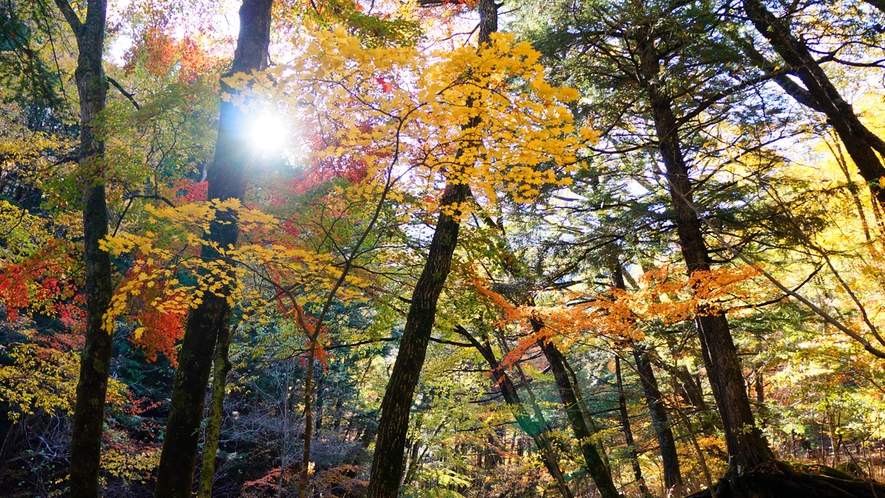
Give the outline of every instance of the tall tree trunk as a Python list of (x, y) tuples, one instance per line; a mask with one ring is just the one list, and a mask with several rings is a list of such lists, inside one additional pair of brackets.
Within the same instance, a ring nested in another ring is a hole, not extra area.
[(633, 350), (636, 367), (644, 393), (659, 445), (663, 466), (665, 486), (670, 490), (671, 496), (683, 496), (683, 485), (678, 455), (668, 416), (663, 401), (663, 396), (659, 389), (652, 367), (648, 352), (637, 346)]
[[(725, 315), (715, 310), (701, 311), (695, 319), (705, 364), (723, 424), (730, 461), (729, 471), (740, 474), (764, 462), (774, 460), (774, 456), (761, 432), (755, 424), (736, 350)], [(692, 203), (691, 184), (681, 147), (677, 122), (673, 112), (671, 99), (665, 94), (660, 82), (660, 58), (651, 31), (647, 29), (637, 31), (636, 41), (640, 56), (641, 83), (649, 99), (661, 158), (665, 166), (665, 174), (671, 199), (672, 210), (683, 257), (689, 275), (710, 270), (710, 259), (701, 229), (701, 225)]]
[[(158, 498), (179, 497), (190, 497), (205, 397), (214, 348), (220, 330), (229, 326), (230, 308), (225, 295), (230, 290), (226, 286), (219, 295), (206, 291), (201, 304), (189, 314), (179, 357), (179, 365), (174, 382), (171, 406), (157, 478), (155, 494)], [(246, 171), (253, 159), (248, 137), (246, 113), (230, 102), (222, 102), (214, 162), (208, 172), (208, 198), (212, 200), (243, 199), (246, 187)], [(245, 0), (240, 10), (240, 31), (232, 69), (232, 73), (260, 71), (267, 66), (272, 0)], [(211, 223), (208, 239), (220, 248), (234, 247), (237, 241), (238, 226), (233, 212), (219, 212), (216, 220)], [(201, 257), (206, 261), (218, 260), (220, 254), (208, 245), (203, 247)], [(223, 92), (233, 91), (222, 84)]]
[[(469, 186), (449, 179), (440, 202), (440, 212), (435, 232), (432, 238), (424, 268), (414, 289), (396, 360), (381, 405), (381, 416), (367, 494), (367, 498), (394, 498), (397, 494), (403, 474), (404, 454), (410, 409), (435, 319), (437, 303), (450, 270), (460, 226), (457, 218), (445, 213), (447, 207), (459, 205), (467, 199), (470, 193)], [(497, 30), (497, 6), (493, 0), (480, 0), (478, 6), (480, 17), (479, 44), (489, 43), (491, 33)], [(474, 127), (479, 123), (473, 122), (468, 125)]]
[(99, 493), (99, 479), (101, 448), (106, 396), (112, 353), (112, 331), (104, 330), (102, 324), (112, 296), (111, 268), (109, 254), (98, 247), (99, 243), (108, 233), (108, 213), (105, 188), (105, 144), (103, 138), (96, 134), (93, 121), (105, 108), (108, 84), (103, 70), (102, 59), (104, 47), (107, 0), (88, 0), (85, 22), (81, 21), (67, 0), (55, 1), (75, 35), (79, 53), (75, 75), (80, 107), (80, 140), (79, 157), (81, 181), (85, 187), (83, 213), (85, 270), (87, 313), (84, 349), (82, 353), (72, 430), (70, 485), (72, 497), (97, 497)]
[[(585, 462), (586, 469), (595, 482), (600, 493), (603, 498), (619, 498), (620, 496), (613, 482), (610, 471), (606, 466), (592, 440), (592, 433), (587, 426), (566, 369), (565, 369), (563, 356), (552, 342), (544, 340), (539, 344), (542, 351), (547, 359), (554, 376), (566, 414), (575, 437), (580, 445)], [(532, 319), (532, 325), (536, 332), (542, 328), (544, 324)]]
[[(767, 9), (760, 0), (743, 0), (744, 10), (757, 29), (770, 43), (774, 49), (789, 66), (792, 71), (805, 85), (805, 89), (795, 86), (781, 86), (799, 102), (827, 116), (827, 121), (834, 129), (845, 146), (846, 150), (857, 166), (862, 177), (869, 183), (877, 186), (880, 178), (885, 177), (885, 168), (876, 152), (885, 156), (885, 141), (872, 132), (859, 120), (852, 107), (840, 94), (804, 42), (793, 35), (787, 20), (778, 18)], [(885, 189), (877, 189), (876, 196), (880, 203), (885, 203)]]
[(622, 429), (624, 433), (629, 455), (634, 473), (634, 477), (638, 483), (641, 495), (646, 498), (652, 497), (643, 478), (631, 427), (626, 402), (626, 397), (623, 386), (622, 374), (620, 362), (620, 356), (615, 355), (616, 376), (618, 391), (618, 402)]
[(540, 453), (545, 466), (556, 482), (561, 494), (565, 498), (572, 498), (572, 493), (566, 484), (559, 465), (555, 449), (551, 443), (549, 432), (546, 421), (542, 418), (534, 420), (524, 405), (510, 377), (500, 365), (490, 345), (481, 343), (463, 327), (457, 326), (455, 330), (461, 335), (466, 338), (483, 357), (489, 365), (493, 380), (500, 389), (504, 399), (513, 414), (518, 426), (533, 439)]
[(229, 348), (233, 334), (232, 329), (229, 324), (229, 320), (224, 320), (217, 339), (213, 360), (212, 385), (209, 412), (207, 418), (202, 457), (198, 495), (199, 498), (211, 498), (214, 478), (216, 453), (218, 448), (220, 431), (221, 428), (227, 376), (231, 369), (229, 358)]

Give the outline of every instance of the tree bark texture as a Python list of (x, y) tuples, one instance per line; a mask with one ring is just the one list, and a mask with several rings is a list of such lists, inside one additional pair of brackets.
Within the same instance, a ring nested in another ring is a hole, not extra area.
[[(470, 194), (469, 186), (448, 180), (440, 204), (442, 209), (432, 238), (424, 268), (414, 289), (396, 360), (381, 405), (381, 415), (367, 494), (367, 498), (393, 498), (397, 496), (403, 474), (404, 456), (410, 411), (415, 390), (425, 358), (427, 347), (434, 323), (438, 300), (450, 270), (460, 226), (457, 218), (443, 212), (446, 206), (456, 206), (465, 201)], [(479, 44), (489, 43), (491, 33), (497, 30), (497, 6), (493, 0), (480, 0), (478, 6), (480, 17)], [(476, 126), (476, 122), (467, 126)]]
[(84, 248), (87, 312), (84, 350), (81, 354), (80, 372), (76, 392), (75, 410), (72, 427), (70, 488), (72, 497), (99, 497), (99, 481), (101, 446), (105, 409), (105, 401), (110, 370), (113, 331), (103, 330), (103, 317), (108, 308), (112, 295), (111, 267), (109, 254), (99, 248), (99, 243), (108, 233), (108, 213), (105, 188), (105, 144), (103, 138), (96, 134), (93, 121), (105, 108), (108, 84), (103, 70), (102, 57), (104, 46), (107, 4), (106, 0), (88, 0), (85, 22), (80, 20), (67, 0), (55, 0), (75, 35), (78, 48), (78, 58), (75, 75), (80, 107), (80, 144), (79, 157), (81, 181), (86, 187), (83, 210)]
[[(779, 19), (762, 4), (761, 0), (743, 0), (744, 10), (757, 29), (769, 42), (807, 89), (807, 94), (816, 105), (810, 105), (797, 95), (806, 93), (784, 87), (797, 101), (825, 114), (828, 122), (836, 132), (845, 146), (846, 150), (858, 168), (862, 177), (871, 185), (878, 186), (879, 178), (885, 176), (885, 168), (876, 152), (885, 156), (885, 142), (866, 127), (859, 119), (850, 104), (846, 102), (809, 50), (805, 43), (793, 35), (787, 20)], [(876, 189), (876, 196), (880, 203), (885, 203), (885, 189)]]
[[(437, 303), (450, 269), (460, 227), (457, 219), (441, 212), (430, 246), (424, 269), (415, 287), (395, 363), (381, 405), (381, 414), (367, 497), (373, 498), (393, 498), (397, 496), (403, 472), (403, 459), (410, 413), (414, 392), (425, 359), (427, 347), (435, 319)], [(469, 192), (468, 185), (448, 183), (444, 192), (442, 206), (461, 204), (466, 200)]]
[[(179, 365), (174, 382), (171, 406), (157, 478), (155, 494), (158, 498), (177, 497), (190, 497), (207, 385), (216, 341), (221, 329), (229, 326), (230, 308), (226, 298), (206, 291), (201, 304), (189, 314), (179, 355)], [(254, 157), (248, 139), (246, 115), (243, 110), (228, 102), (222, 102), (214, 162), (208, 172), (208, 198), (212, 200), (243, 199), (246, 187), (246, 172)], [(272, 0), (244, 0), (240, 13), (240, 30), (232, 69), (232, 73), (259, 71), (267, 66)], [(234, 247), (237, 241), (238, 229), (234, 213), (220, 211), (210, 227), (209, 240), (221, 247)], [(204, 246), (200, 255), (206, 262), (218, 259), (218, 252), (209, 246)], [(224, 91), (231, 92), (229, 88), (222, 84)]]
[[(553, 373), (569, 423), (582, 451), (587, 471), (593, 479), (600, 493), (603, 498), (617, 498), (621, 496), (614, 485), (609, 468), (605, 464), (592, 440), (592, 432), (588, 428), (564, 364), (564, 359), (561, 353), (552, 342), (544, 340), (540, 345)], [(536, 332), (544, 325), (533, 319), (532, 324)]]
[[(309, 475), (311, 445), (313, 433), (313, 422), (312, 401), (313, 379), (314, 371), (315, 351), (319, 346), (314, 337), (310, 337), (310, 348), (307, 358), (304, 386), (304, 409), (303, 413), (304, 419), (304, 427), (301, 466), (299, 474), (299, 490), (298, 494), (299, 498), (306, 498)], [(281, 484), (283, 482), (282, 473), (285, 472), (285, 468), (281, 468)]]
[[(652, 366), (648, 351), (643, 346), (637, 345), (631, 350), (636, 363), (636, 369), (644, 394), (658, 442), (662, 461), (665, 485), (668, 491), (668, 496), (683, 496), (683, 485), (678, 455), (668, 417)], [(616, 263), (613, 271), (615, 287), (622, 290), (626, 290), (623, 272), (620, 263)], [(624, 397), (620, 379), (619, 373), (619, 396)], [(626, 416), (625, 406), (622, 410), (622, 416)], [(699, 396), (701, 404), (704, 400)]]
[[(705, 314), (702, 309), (696, 318), (696, 324), (706, 368), (722, 420), (730, 459), (730, 471), (740, 474), (775, 458), (763, 436), (755, 423), (738, 358), (727, 318), (715, 310)], [(636, 41), (640, 56), (641, 83), (648, 97), (658, 142), (658, 149), (665, 168), (665, 174), (671, 199), (672, 214), (688, 275), (711, 270), (710, 259), (697, 214), (692, 203), (692, 187), (680, 143), (677, 121), (674, 115), (671, 98), (663, 92), (660, 80), (660, 58), (650, 30), (637, 31)]]

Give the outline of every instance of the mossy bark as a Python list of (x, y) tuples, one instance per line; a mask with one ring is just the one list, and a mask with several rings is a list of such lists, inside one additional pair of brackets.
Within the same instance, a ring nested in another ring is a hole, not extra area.
[(852, 479), (848, 476), (839, 476), (831, 469), (823, 467), (820, 473), (812, 473), (796, 469), (786, 463), (772, 461), (740, 476), (732, 476), (724, 478), (715, 485), (713, 494), (709, 489), (692, 495), (688, 498), (742, 498), (746, 496), (757, 498), (777, 498), (792, 497), (815, 498), (880, 498), (885, 495), (885, 485), (863, 479)]
[(224, 400), (226, 393), (226, 382), (227, 376), (231, 369), (229, 358), (229, 348), (232, 336), (232, 331), (228, 320), (223, 320), (213, 356), (213, 367), (211, 392), (209, 412), (207, 417), (198, 492), (198, 498), (211, 498), (214, 478), (216, 453), (218, 449), (220, 430), (222, 422)]
[(107, 4), (106, 0), (88, 0), (86, 20), (82, 22), (66, 0), (55, 0), (74, 33), (78, 48), (78, 58), (75, 72), (80, 108), (80, 142), (79, 155), (81, 182), (85, 187), (83, 206), (86, 314), (85, 346), (82, 354), (72, 427), (70, 487), (72, 497), (93, 498), (99, 496), (99, 478), (102, 434), (111, 357), (113, 331), (103, 330), (103, 318), (112, 297), (111, 266), (109, 254), (98, 247), (99, 243), (108, 233), (108, 212), (105, 188), (105, 143), (93, 124), (105, 107), (108, 86), (102, 63), (104, 46)]

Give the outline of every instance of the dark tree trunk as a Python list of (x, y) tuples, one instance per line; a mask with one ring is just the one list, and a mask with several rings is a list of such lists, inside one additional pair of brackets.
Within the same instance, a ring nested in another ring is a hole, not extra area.
[[(224, 288), (220, 296), (207, 291), (201, 304), (189, 314), (179, 357), (179, 365), (174, 382), (171, 406), (157, 478), (155, 495), (159, 498), (178, 497), (190, 497), (207, 385), (216, 341), (220, 331), (229, 325), (230, 307), (224, 294), (229, 290)], [(248, 139), (246, 115), (243, 110), (228, 102), (222, 102), (214, 162), (208, 172), (208, 198), (224, 200), (235, 198), (242, 200), (246, 187), (246, 171), (253, 158)], [(240, 13), (240, 31), (232, 69), (232, 73), (259, 71), (266, 67), (269, 39), (272, 0), (244, 0)], [(239, 232), (234, 213), (220, 211), (210, 227), (209, 240), (223, 248), (235, 246)], [(201, 257), (207, 261), (217, 260), (220, 256), (211, 246), (203, 246)], [(223, 85), (223, 91), (232, 91)]]
[[(470, 190), (468, 185), (448, 180), (440, 203), (441, 210), (424, 267), (414, 290), (396, 360), (381, 405), (381, 415), (367, 494), (367, 498), (393, 498), (397, 496), (403, 474), (404, 455), (410, 410), (415, 390), (425, 358), (427, 347), (435, 319), (437, 303), (448, 275), (460, 228), (458, 219), (445, 213), (445, 207), (457, 206), (468, 198)], [(480, 17), (479, 44), (489, 43), (491, 33), (497, 30), (497, 6), (493, 0), (480, 0), (478, 7)], [(476, 126), (475, 122), (467, 126)]]
[(687, 405), (692, 407), (698, 415), (699, 422), (701, 425), (701, 431), (706, 434), (711, 434), (722, 429), (721, 420), (717, 412), (709, 407), (705, 399), (703, 389), (700, 382), (700, 374), (690, 372), (686, 365), (662, 365), (674, 380), (674, 390)]
[(343, 418), (342, 416), (343, 400), (343, 395), (339, 395), (336, 400), (333, 412), (334, 420), (332, 427), (334, 431), (339, 432)]
[[(756, 426), (745, 387), (744, 380), (726, 316), (712, 309), (707, 314), (702, 310), (695, 319), (705, 364), (713, 391), (722, 419), (730, 461), (730, 471), (740, 474), (766, 462), (774, 460), (774, 456), (761, 432)], [(663, 91), (660, 81), (660, 61), (656, 46), (649, 32), (637, 32), (636, 42), (640, 55), (641, 82), (649, 99), (661, 158), (664, 163), (675, 225), (688, 274), (710, 270), (710, 262), (700, 223), (691, 200), (691, 184), (681, 147), (677, 123), (670, 98)]]
[[(611, 473), (603, 461), (598, 450), (592, 441), (592, 433), (587, 426), (566, 369), (564, 365), (564, 359), (561, 353), (552, 342), (544, 341), (540, 345), (541, 349), (547, 359), (554, 376), (566, 414), (575, 437), (580, 445), (585, 462), (586, 469), (595, 482), (600, 493), (603, 498), (619, 498), (620, 496), (612, 480)], [(533, 327), (537, 332), (544, 325), (534, 319), (532, 323)]]
[(651, 495), (643, 479), (641, 469), (630, 423), (626, 402), (626, 396), (623, 387), (622, 373), (620, 363), (620, 356), (615, 355), (616, 376), (618, 391), (618, 402), (622, 429), (624, 433), (629, 455), (634, 473), (635, 479), (638, 483), (641, 495), (646, 498), (650, 498)]
[[(368, 493), (369, 498), (393, 498), (397, 495), (403, 472), (403, 460), (410, 410), (416, 385), (425, 359), (427, 346), (435, 319), (437, 303), (449, 271), (459, 231), (459, 222), (454, 217), (441, 213), (432, 239), (424, 269), (415, 288), (396, 360), (381, 405), (381, 413)], [(454, 185), (449, 182), (443, 195), (442, 206), (456, 205), (467, 200), (469, 188), (462, 184)]]
[(555, 449), (551, 442), (547, 424), (544, 419), (535, 421), (524, 406), (515, 386), (507, 373), (499, 364), (490, 345), (481, 343), (477, 340), (463, 327), (457, 326), (456, 331), (468, 340), (483, 357), (489, 365), (493, 380), (500, 390), (517, 423), (522, 430), (533, 439), (541, 455), (546, 468), (556, 482), (561, 494), (565, 498), (569, 498), (573, 496), (566, 484), (559, 465)]
[(637, 346), (633, 351), (636, 367), (645, 396), (659, 445), (663, 466), (665, 484), (674, 496), (682, 496), (683, 485), (678, 455), (667, 412), (664, 406), (662, 394), (659, 389), (652, 367), (648, 352)]
[(75, 76), (79, 96), (81, 129), (79, 155), (81, 182), (85, 186), (83, 214), (84, 234), (84, 248), (87, 313), (84, 349), (82, 353), (72, 429), (70, 485), (71, 497), (97, 497), (99, 493), (99, 479), (101, 446), (105, 409), (105, 401), (110, 370), (113, 331), (103, 330), (103, 318), (112, 297), (111, 266), (109, 254), (99, 248), (99, 243), (108, 233), (108, 211), (106, 202), (104, 161), (105, 145), (103, 138), (96, 135), (94, 120), (105, 108), (108, 84), (102, 67), (107, 5), (106, 0), (88, 0), (85, 23), (80, 20), (67, 0), (55, 0), (75, 35), (79, 52)]
[(316, 398), (316, 412), (314, 433), (318, 436), (322, 428), (325, 409), (324, 408), (326, 388), (325, 376), (321, 370), (318, 376), (316, 391), (317, 391)]
[[(795, 37), (791, 32), (788, 21), (780, 19), (766, 9), (760, 0), (744, 0), (743, 5), (746, 13), (757, 29), (770, 43), (804, 85), (807, 91), (797, 87), (781, 86), (799, 102), (825, 114), (828, 122), (836, 132), (845, 146), (846, 150), (857, 166), (862, 177), (872, 185), (878, 185), (879, 178), (885, 176), (885, 169), (876, 152), (885, 156), (885, 141), (870, 131), (859, 119), (850, 104), (844, 100), (803, 41)], [(877, 189), (876, 196), (880, 203), (885, 202), (885, 189)], [(881, 2), (870, 2), (878, 7)]]

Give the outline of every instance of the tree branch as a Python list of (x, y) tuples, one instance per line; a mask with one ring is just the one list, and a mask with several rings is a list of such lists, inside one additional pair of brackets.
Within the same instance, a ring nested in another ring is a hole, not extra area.
[(76, 37), (79, 40), (82, 34), (84, 27), (84, 25), (72, 7), (68, 0), (55, 0), (56, 4), (70, 26)]
[(111, 84), (125, 97), (132, 103), (136, 110), (140, 110), (140, 106), (135, 99), (133, 94), (128, 92), (114, 79), (108, 76), (106, 78), (110, 84)]

